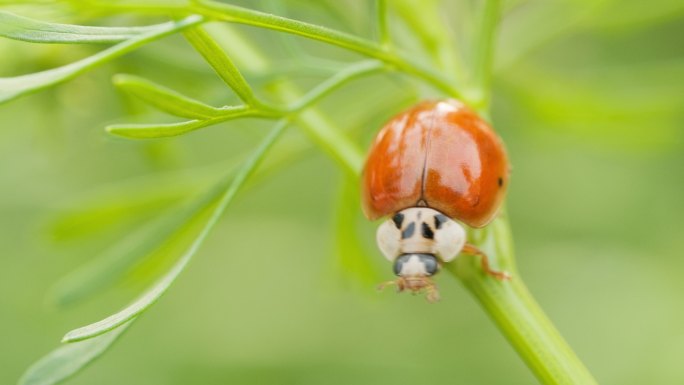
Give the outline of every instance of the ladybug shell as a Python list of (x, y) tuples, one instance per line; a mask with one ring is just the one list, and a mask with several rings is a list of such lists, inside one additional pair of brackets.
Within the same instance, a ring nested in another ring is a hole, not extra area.
[(409, 207), (426, 206), (439, 211), (472, 227), (483, 227), (493, 219), (504, 197), (508, 181), (509, 165), (504, 147), (500, 139), (489, 125), (473, 111), (457, 100), (423, 102), (390, 120), (378, 134), (373, 143), (363, 172), (362, 203), (366, 216), (372, 220), (394, 213)]

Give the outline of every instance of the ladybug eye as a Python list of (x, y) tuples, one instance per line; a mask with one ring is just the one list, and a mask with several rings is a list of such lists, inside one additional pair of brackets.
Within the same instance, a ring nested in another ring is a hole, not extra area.
[(434, 275), (438, 270), (438, 265), (437, 260), (433, 255), (429, 254), (423, 254), (419, 256), (421, 261), (424, 264), (426, 273), (430, 276)]
[(404, 254), (397, 258), (393, 266), (394, 275), (412, 277), (420, 276), (431, 276), (438, 272), (439, 266), (436, 257), (430, 254), (417, 253), (419, 254)]

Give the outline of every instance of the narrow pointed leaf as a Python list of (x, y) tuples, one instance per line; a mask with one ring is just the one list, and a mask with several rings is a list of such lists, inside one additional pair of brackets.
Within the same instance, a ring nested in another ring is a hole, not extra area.
[(254, 116), (260, 115), (253, 110), (240, 106), (221, 109), (221, 116), (206, 120), (195, 120), (166, 124), (120, 124), (107, 126), (105, 129), (109, 134), (131, 139), (151, 139), (169, 137), (182, 135), (196, 130), (205, 127), (241, 117)]
[(99, 27), (52, 23), (27, 18), (0, 10), (0, 36), (23, 41), (39, 43), (69, 43), (73, 44), (84, 43), (117, 43), (143, 33), (153, 32), (156, 28), (167, 26), (172, 23), (141, 27)]
[(114, 85), (126, 92), (159, 109), (173, 115), (193, 119), (204, 120), (221, 115), (225, 111), (206, 104), (181, 94), (175, 91), (140, 77), (129, 75), (120, 74), (115, 76), (113, 80)]
[(256, 99), (251, 88), (243, 76), (230, 58), (210, 35), (200, 27), (188, 29), (183, 33), (186, 38), (193, 46), (205, 59), (212, 67), (225, 83), (230, 86), (239, 97), (243, 101), (249, 105), (256, 106), (260, 104)]
[(170, 271), (159, 280), (144, 294), (130, 305), (117, 313), (100, 321), (68, 332), (63, 339), (64, 342), (71, 342), (83, 340), (95, 337), (120, 326), (143, 312), (158, 300), (168, 289), (185, 268), (204, 241), (238, 191), (260, 163), (265, 154), (283, 131), (287, 124), (287, 120), (282, 120), (274, 128), (242, 166), (232, 180), (226, 180), (208, 195), (212, 196), (216, 191), (220, 192), (218, 200), (206, 210), (209, 217), (202, 225), (199, 232)]
[(56, 384), (70, 377), (104, 353), (112, 344), (128, 327), (134, 321), (131, 320), (110, 332), (88, 340), (61, 346), (56, 349), (29, 367), (20, 380), (17, 385), (51, 385)]
[(141, 227), (132, 231), (96, 258), (66, 276), (56, 284), (51, 295), (53, 302), (59, 306), (67, 306), (91, 296), (112, 285), (136, 263), (153, 255), (165, 239), (169, 239), (173, 234), (183, 228), (193, 218), (188, 218), (189, 214), (196, 214), (182, 211), (169, 218), (165, 215), (161, 220), (146, 224)]
[(204, 19), (198, 16), (190, 16), (177, 22), (165, 24), (149, 32), (131, 38), (79, 61), (60, 67), (36, 73), (8, 78), (0, 78), (0, 104), (27, 94), (39, 91), (70, 79), (86, 71), (136, 49), (145, 44), (186, 28), (201, 23)]

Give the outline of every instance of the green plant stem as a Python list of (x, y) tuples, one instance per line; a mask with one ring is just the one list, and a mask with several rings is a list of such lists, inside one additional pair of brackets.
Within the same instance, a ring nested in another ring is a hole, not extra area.
[(417, 63), (413, 60), (390, 51), (381, 45), (356, 36), (320, 26), (248, 9), (219, 2), (198, 0), (192, 10), (213, 19), (265, 28), (309, 38), (354, 51), (368, 57), (380, 60), (406, 73), (422, 79), (444, 92), (459, 99), (461, 93), (439, 75)]
[(351, 65), (348, 67), (340, 70), (330, 77), (308, 92), (303, 96), (299, 96), (298, 100), (285, 109), (290, 112), (296, 112), (306, 108), (312, 105), (338, 88), (352, 80), (385, 69), (384, 63), (377, 61), (371, 60), (369, 61), (364, 61)]
[(595, 380), (566, 342), (529, 292), (515, 265), (514, 252), (511, 231), (506, 215), (503, 213), (485, 229), (473, 230), (470, 235), (473, 242), (486, 253), (491, 261), (495, 261), (497, 268), (512, 273), (513, 278), (509, 281), (501, 282), (483, 273), (479, 258), (461, 257), (454, 263), (446, 266), (448, 271), (461, 280), (464, 285), (475, 297), (542, 384), (576, 384), (589, 385), (596, 384)]
[[(444, 17), (443, 12), (437, 1), (413, 0), (393, 0), (392, 5), (409, 29), (413, 31), (434, 63), (442, 73), (447, 74), (452, 78), (456, 88), (461, 90), (466, 72), (461, 60), (458, 56), (457, 42), (452, 36), (452, 29), (444, 23)], [(461, 93), (461, 98), (466, 98), (467, 94)]]
[(196, 0), (189, 6), (178, 5), (124, 4), (114, 4), (95, 1), (88, 4), (92, 8), (117, 12), (133, 11), (141, 13), (166, 14), (177, 15), (198, 14), (203, 15), (211, 19), (253, 26), (305, 37), (356, 52), (367, 57), (379, 60), (400, 71), (423, 80), (437, 89), (455, 98), (462, 98), (461, 92), (456, 88), (445, 78), (408, 57), (390, 50), (390, 47), (353, 35), (325, 27), (258, 11), (215, 1)]
[(501, 0), (485, 0), (476, 40), (473, 68), (474, 95), (471, 96), (473, 106), (479, 110), (484, 111), (489, 108), (490, 98), (490, 91), (494, 46), (497, 26), (501, 11)]
[(376, 0), (376, 19), (377, 27), (378, 39), (382, 47), (388, 48), (391, 44), (391, 39), (388, 22), (387, 5), (387, 0)]
[[(362, 152), (355, 143), (348, 138), (344, 133), (332, 124), (326, 115), (315, 108), (307, 108), (297, 114), (296, 121), (301, 129), (319, 146), (336, 161), (344, 170), (352, 175), (358, 175), (359, 171), (362, 167), (364, 157)], [(280, 84), (276, 87), (275, 92), (284, 99), (295, 99), (301, 97), (301, 93), (294, 84), (288, 81)]]

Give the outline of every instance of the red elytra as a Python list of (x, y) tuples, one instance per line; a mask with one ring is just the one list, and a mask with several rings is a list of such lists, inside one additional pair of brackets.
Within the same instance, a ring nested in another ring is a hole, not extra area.
[(398, 115), (388, 122), (377, 135), (371, 147), (362, 177), (362, 204), (365, 215), (371, 220), (395, 213), (406, 208), (424, 205), (439, 211), (472, 227), (483, 227), (494, 218), (505, 195), (509, 176), (509, 165), (505, 149), (500, 139), (490, 126), (472, 110), (459, 101), (451, 99), (439, 101), (425, 101)]

